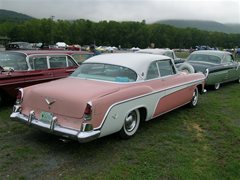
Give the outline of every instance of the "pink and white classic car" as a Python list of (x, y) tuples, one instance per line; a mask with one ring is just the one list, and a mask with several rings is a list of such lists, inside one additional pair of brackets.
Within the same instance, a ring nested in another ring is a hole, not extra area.
[(148, 54), (126, 53), (117, 53), (96, 56), (87, 60), (72, 74), (66, 78), (20, 89), (11, 116), (12, 119), (23, 122), (31, 126), (37, 127), (50, 133), (56, 134), (61, 136), (78, 140), (80, 142), (85, 142), (117, 132), (124, 138), (132, 137), (136, 132), (139, 126), (140, 121), (147, 121), (181, 106), (188, 104), (193, 107), (197, 105), (199, 93), (204, 91), (205, 74), (199, 73), (188, 74), (177, 70), (172, 59), (166, 56)]

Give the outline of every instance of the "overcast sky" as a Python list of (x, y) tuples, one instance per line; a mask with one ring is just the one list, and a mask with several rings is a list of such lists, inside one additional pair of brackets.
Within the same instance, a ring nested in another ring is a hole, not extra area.
[(0, 0), (0, 9), (12, 10), (38, 18), (48, 18), (53, 15), (57, 19), (67, 19), (71, 20), (76, 19), (88, 19), (94, 21), (108, 20), (125, 21), (139, 21), (146, 20), (147, 23), (151, 23), (160, 20), (178, 19), (197, 20), (207, 20), (216, 21), (222, 23), (240, 23), (240, 0)]

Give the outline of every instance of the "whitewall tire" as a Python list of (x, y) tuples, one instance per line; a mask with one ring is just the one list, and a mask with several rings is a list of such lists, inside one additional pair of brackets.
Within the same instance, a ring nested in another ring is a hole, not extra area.
[(179, 72), (180, 71), (181, 71), (189, 73), (194, 73), (195, 72), (194, 68), (191, 64), (187, 63), (184, 63), (182, 64), (178, 67)]
[(191, 102), (189, 103), (190, 107), (196, 107), (198, 102), (199, 95), (198, 88), (196, 87), (193, 93), (193, 96)]
[(120, 137), (124, 139), (127, 139), (131, 137), (137, 132), (140, 122), (140, 113), (138, 109), (134, 109), (136, 110), (133, 110), (129, 113), (128, 114), (125, 119), (124, 122), (122, 129), (120, 131)]
[(213, 88), (215, 89), (213, 90), (218, 90), (220, 87), (220, 83), (216, 83)]

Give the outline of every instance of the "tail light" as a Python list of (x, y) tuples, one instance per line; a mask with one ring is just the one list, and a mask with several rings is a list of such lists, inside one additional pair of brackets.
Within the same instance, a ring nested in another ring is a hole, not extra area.
[(23, 97), (23, 89), (22, 88), (18, 89), (18, 90), (16, 98), (16, 104), (18, 105), (22, 103)]
[(88, 102), (84, 111), (84, 113), (83, 117), (85, 121), (90, 121), (92, 118), (92, 103), (90, 102)]

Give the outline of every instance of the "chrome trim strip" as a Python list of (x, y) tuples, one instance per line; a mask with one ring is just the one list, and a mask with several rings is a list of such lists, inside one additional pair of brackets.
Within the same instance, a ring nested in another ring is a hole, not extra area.
[[(31, 82), (40, 81), (56, 80), (61, 78), (62, 77), (55, 78), (57, 77), (52, 77), (54, 78), (50, 78), (40, 79), (30, 80), (18, 82), (18, 84)], [(1, 86), (12, 85), (13, 84), (13, 85), (17, 83), (4, 83), (6, 84), (0, 84)], [(64, 77), (66, 77), (65, 75)]]

